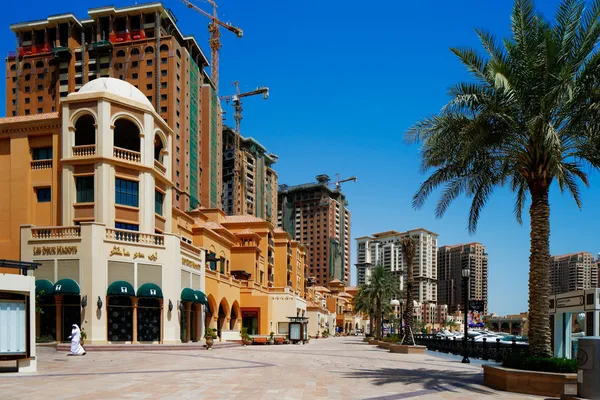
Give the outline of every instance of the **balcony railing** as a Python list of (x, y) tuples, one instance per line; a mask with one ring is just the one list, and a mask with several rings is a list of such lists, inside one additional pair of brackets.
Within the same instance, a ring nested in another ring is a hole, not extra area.
[(274, 248), (274, 240), (271, 238), (269, 238), (268, 241), (268, 245), (273, 248)]
[(141, 154), (138, 152), (125, 149), (117, 147), (114, 147), (114, 157), (120, 159), (131, 162), (140, 163), (141, 161)]
[(274, 257), (268, 257), (268, 263), (272, 265), (274, 265)]
[(154, 168), (162, 174), (166, 174), (166, 168), (162, 163), (157, 160), (154, 160)]
[(288, 264), (287, 269), (287, 270), (291, 272), (293, 270), (293, 266), (290, 264)]
[(164, 236), (159, 234), (143, 233), (135, 231), (126, 230), (111, 228), (106, 228), (106, 239), (129, 243), (136, 243), (161, 246), (164, 246)]
[(52, 159), (45, 159), (43, 160), (32, 160), (31, 163), (31, 169), (34, 170), (39, 170), (48, 169), (52, 168)]
[(81, 238), (81, 231), (79, 226), (66, 226), (62, 227), (55, 227), (31, 228), (32, 238), (37, 240), (46, 239), (76, 239)]
[(72, 148), (74, 158), (75, 157), (83, 157), (92, 156), (96, 154), (96, 146), (97, 145), (94, 144), (90, 145), (85, 145), (73, 146)]
[(274, 274), (269, 274), (268, 276), (268, 280), (270, 283), (274, 282)]

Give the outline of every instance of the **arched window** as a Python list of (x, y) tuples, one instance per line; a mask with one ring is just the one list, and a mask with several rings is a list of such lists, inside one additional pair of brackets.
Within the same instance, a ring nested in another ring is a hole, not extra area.
[(10, 66), (10, 70), (12, 71), (16, 70), (16, 66), (17, 65), (13, 64)]
[(95, 144), (95, 121), (92, 115), (86, 114), (78, 118), (75, 124), (75, 146), (90, 145)]
[(160, 46), (160, 50), (161, 54), (163, 52), (168, 52), (169, 50), (169, 49), (168, 45), (164, 44)]
[(137, 48), (133, 48), (131, 51), (131, 56), (135, 56), (140, 54), (140, 50)]
[(179, 59), (180, 57), (181, 59), (181, 54), (178, 48), (176, 51), (176, 54)]
[(145, 53), (148, 54), (154, 53), (154, 48), (151, 46), (147, 46), (145, 49)]
[(117, 50), (116, 57), (125, 57), (125, 51), (123, 50), (119, 50), (118, 52)]
[(159, 162), (163, 163), (163, 156), (162, 152), (165, 148), (165, 144), (163, 142), (161, 138), (158, 134), (155, 134), (154, 141), (154, 159)]
[(38, 61), (36, 64), (36, 68), (43, 68), (44, 66), (44, 65), (43, 61)]
[(31, 69), (31, 64), (27, 62), (25, 64), (24, 62), (23, 68), (24, 70), (28, 70)]
[(125, 118), (120, 118), (115, 122), (114, 135), (114, 146), (117, 147), (137, 152), (141, 151), (140, 150), (140, 131), (137, 125), (130, 120)]

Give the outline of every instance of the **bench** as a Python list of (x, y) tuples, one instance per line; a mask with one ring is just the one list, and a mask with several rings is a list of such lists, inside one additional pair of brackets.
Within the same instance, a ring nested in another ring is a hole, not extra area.
[(266, 344), (268, 343), (268, 339), (265, 337), (256, 337), (252, 339), (254, 345), (255, 344)]
[(284, 344), (285, 340), (285, 338), (283, 337), (275, 337), (274, 339), (274, 343), (277, 344)]

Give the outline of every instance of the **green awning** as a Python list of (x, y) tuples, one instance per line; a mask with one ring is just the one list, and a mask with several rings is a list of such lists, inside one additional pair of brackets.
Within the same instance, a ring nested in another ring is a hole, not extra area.
[(135, 296), (135, 291), (132, 285), (125, 281), (115, 281), (108, 286), (107, 293), (108, 296), (126, 296), (128, 297)]
[(197, 294), (199, 299), (199, 303), (202, 304), (207, 305), (208, 303), (207, 297), (203, 292), (199, 290), (195, 290), (196, 294)]
[(201, 298), (198, 292), (193, 289), (189, 288), (184, 288), (181, 293), (181, 300), (183, 301), (187, 301), (195, 303), (199, 303), (201, 302)]
[(54, 285), (48, 280), (44, 279), (40, 279), (35, 281), (36, 287), (36, 294), (40, 295), (43, 291), (43, 296), (49, 296), (53, 295), (54, 291)]
[(56, 282), (53, 289), (53, 294), (74, 295), (80, 295), (80, 289), (78, 284), (74, 280), (66, 278), (67, 279), (62, 279)]
[(137, 296), (141, 298), (163, 298), (163, 294), (161, 288), (157, 285), (153, 283), (145, 283), (139, 287), (137, 292)]

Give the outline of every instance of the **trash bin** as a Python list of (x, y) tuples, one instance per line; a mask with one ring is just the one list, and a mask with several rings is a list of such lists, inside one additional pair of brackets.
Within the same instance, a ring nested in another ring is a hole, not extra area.
[(578, 349), (577, 353), (578, 369), (577, 379), (578, 383), (578, 396), (588, 399), (596, 400), (600, 400), (600, 379), (597, 378), (600, 376), (600, 336), (582, 337), (578, 339)]

